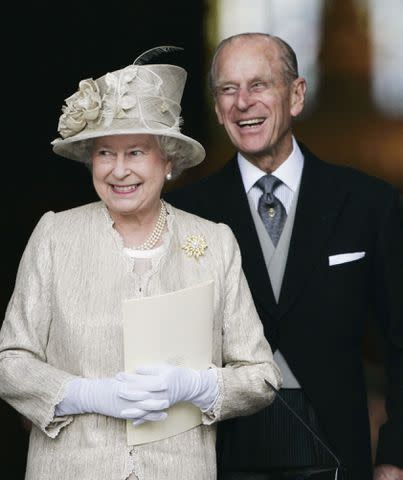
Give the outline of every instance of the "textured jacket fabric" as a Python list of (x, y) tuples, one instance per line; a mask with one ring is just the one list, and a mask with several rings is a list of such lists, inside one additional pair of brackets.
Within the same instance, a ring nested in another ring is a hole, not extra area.
[[(367, 480), (372, 477), (369, 423), (362, 346), (370, 316), (379, 323), (379, 333), (384, 333), (387, 420), (380, 430), (377, 451), (377, 462), (403, 467), (403, 306), (402, 284), (403, 264), (403, 240), (397, 190), (383, 181), (350, 168), (334, 165), (321, 161), (304, 146), (300, 144), (305, 159), (293, 229), (279, 300), (277, 303), (269, 278), (236, 158), (231, 161), (221, 170), (198, 182), (165, 196), (171, 203), (208, 219), (229, 225), (240, 246), (243, 268), (268, 339), (273, 351), (280, 350), (316, 411), (327, 441), (346, 469), (346, 480)], [(267, 468), (268, 448), (266, 430), (270, 417), (270, 407), (247, 417), (239, 417), (219, 424), (218, 429), (222, 434), (219, 451), (223, 464), (242, 471), (263, 471)], [(332, 264), (332, 260), (340, 255), (358, 253), (357, 260)]]
[[(113, 227), (113, 223), (104, 204), (97, 202), (60, 213), (48, 212), (41, 218), (31, 236), (20, 263), (15, 287), (0, 334), (0, 396), (33, 422), (29, 447), (26, 480), (45, 480), (59, 478), (66, 480), (123, 480), (133, 473), (141, 480), (156, 479), (214, 479), (216, 475), (215, 442), (215, 422), (238, 415), (248, 415), (270, 404), (274, 397), (263, 381), (265, 377), (279, 387), (280, 375), (256, 311), (242, 270), (239, 249), (234, 236), (227, 225), (213, 223), (167, 205), (168, 213), (167, 250), (145, 275), (140, 276), (133, 272), (133, 259), (124, 254), (122, 239)], [(110, 377), (123, 370), (122, 300), (165, 293), (195, 285), (208, 280), (214, 280), (214, 307), (213, 362), (218, 368), (219, 396), (213, 412), (203, 415), (203, 424), (177, 436), (140, 446), (126, 446), (126, 421), (95, 414), (55, 417), (53, 411), (64, 395), (67, 383), (77, 376), (92, 378)], [(189, 235), (201, 235), (207, 243), (205, 254), (198, 259), (187, 256), (182, 247)]]

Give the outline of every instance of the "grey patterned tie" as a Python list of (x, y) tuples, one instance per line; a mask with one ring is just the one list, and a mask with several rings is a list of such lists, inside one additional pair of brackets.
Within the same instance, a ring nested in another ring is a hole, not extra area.
[(256, 185), (261, 189), (263, 193), (258, 202), (258, 211), (267, 231), (272, 239), (274, 246), (276, 246), (281, 235), (287, 216), (286, 210), (280, 200), (274, 196), (273, 191), (278, 185), (282, 183), (279, 179), (271, 175), (265, 175), (256, 182)]

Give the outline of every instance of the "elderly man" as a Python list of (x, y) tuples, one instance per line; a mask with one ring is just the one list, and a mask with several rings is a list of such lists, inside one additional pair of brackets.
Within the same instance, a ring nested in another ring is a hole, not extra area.
[[(218, 446), (222, 478), (234, 480), (285, 478), (335, 478), (329, 472), (341, 463), (339, 470), (348, 480), (394, 480), (403, 478), (403, 413), (402, 230), (399, 222), (398, 191), (382, 181), (349, 168), (327, 164), (317, 158), (293, 137), (292, 120), (303, 111), (306, 83), (299, 75), (295, 53), (286, 42), (270, 35), (250, 33), (227, 38), (217, 48), (211, 68), (211, 80), (217, 116), (238, 153), (221, 171), (197, 183), (166, 195), (170, 202), (214, 221), (229, 224), (241, 247), (244, 268), (267, 337), (274, 350), (284, 378), (282, 396), (318, 434), (320, 442), (294, 418), (278, 397), (273, 405), (255, 415), (238, 418), (222, 424)], [(372, 473), (369, 426), (361, 348), (369, 308), (373, 309), (386, 338), (387, 407), (388, 419), (380, 430), (375, 472)]]

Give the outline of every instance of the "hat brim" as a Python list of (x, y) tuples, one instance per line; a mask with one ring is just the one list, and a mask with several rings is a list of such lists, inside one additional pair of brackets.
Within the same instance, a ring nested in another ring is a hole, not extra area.
[(85, 162), (84, 154), (82, 143), (89, 140), (105, 136), (118, 135), (142, 134), (171, 137), (179, 141), (185, 149), (187, 157), (185, 163), (182, 163), (183, 168), (189, 168), (197, 165), (203, 161), (206, 155), (204, 147), (194, 139), (183, 134), (179, 131), (172, 128), (138, 128), (129, 127), (125, 128), (112, 128), (96, 130), (86, 130), (66, 139), (58, 138), (51, 142), (54, 152), (63, 157), (76, 161)]

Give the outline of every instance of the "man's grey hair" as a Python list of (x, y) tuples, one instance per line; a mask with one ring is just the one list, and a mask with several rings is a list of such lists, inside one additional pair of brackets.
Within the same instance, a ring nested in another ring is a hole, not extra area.
[(273, 42), (278, 46), (281, 60), (283, 65), (283, 78), (286, 84), (290, 85), (299, 76), (298, 69), (298, 61), (295, 52), (290, 45), (279, 37), (264, 33), (256, 33), (249, 32), (234, 35), (224, 39), (218, 45), (215, 51), (208, 77), (209, 86), (214, 96), (216, 93), (216, 66), (219, 54), (226, 45), (239, 38), (265, 38)]
[[(191, 148), (188, 144), (173, 137), (158, 135), (153, 135), (156, 140), (159, 147), (164, 158), (172, 162), (172, 179), (177, 178), (188, 166), (188, 160), (191, 152)], [(80, 156), (88, 168), (92, 170), (91, 158), (93, 145), (93, 138), (79, 142), (77, 146), (81, 152)]]

